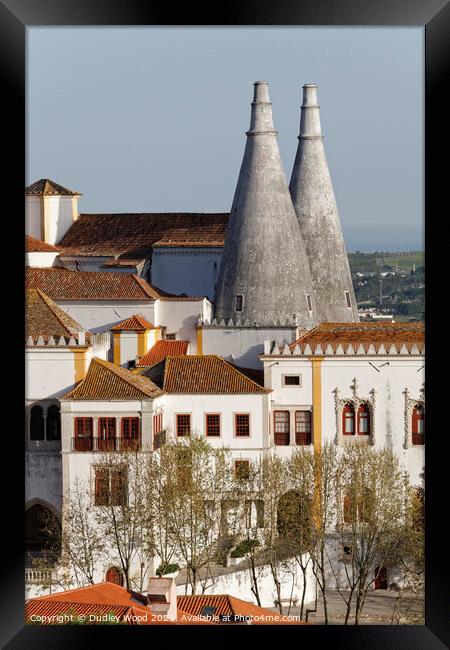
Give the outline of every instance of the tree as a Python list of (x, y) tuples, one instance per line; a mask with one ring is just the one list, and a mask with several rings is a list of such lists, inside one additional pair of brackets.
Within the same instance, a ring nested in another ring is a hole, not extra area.
[(354, 599), (354, 623), (358, 624), (368, 590), (383, 569), (398, 561), (404, 553), (404, 536), (409, 534), (405, 527), (406, 501), (408, 486), (407, 477), (402, 473), (397, 459), (390, 450), (384, 449), (377, 450), (363, 442), (356, 441), (342, 450), (335, 476), (336, 512), (336, 528), (342, 547), (346, 546), (350, 551), (343, 563), (344, 571), (344, 584), (348, 591), (344, 596), (335, 561), (329, 562), (336, 579), (337, 588), (346, 604), (345, 625), (349, 620), (352, 605)]
[(300, 608), (300, 619), (303, 618), (307, 581), (308, 567), (313, 560), (311, 555), (313, 538), (312, 531), (313, 520), (314, 478), (311, 450), (304, 447), (298, 447), (292, 454), (287, 465), (287, 470), (291, 487), (290, 498), (283, 501), (280, 505), (284, 523), (282, 532), (294, 558), (302, 573), (303, 584)]
[[(107, 552), (118, 556), (124, 576), (127, 589), (135, 588), (142, 591), (151, 553), (151, 532), (149, 528), (146, 481), (146, 452), (130, 448), (119, 451), (110, 451), (102, 454), (95, 469), (95, 518)], [(131, 573), (134, 560), (138, 561), (140, 569), (138, 574)]]
[(176, 549), (177, 554), (184, 562), (187, 573), (187, 579), (192, 595), (196, 593), (199, 580), (203, 582), (202, 587), (205, 591), (207, 578), (211, 575), (211, 565), (217, 560), (219, 553), (219, 526), (222, 498), (229, 476), (228, 451), (224, 448), (217, 449), (211, 447), (204, 437), (192, 433), (169, 443), (159, 449), (164, 468), (170, 469), (170, 473), (165, 479), (167, 502), (167, 524), (171, 539)]

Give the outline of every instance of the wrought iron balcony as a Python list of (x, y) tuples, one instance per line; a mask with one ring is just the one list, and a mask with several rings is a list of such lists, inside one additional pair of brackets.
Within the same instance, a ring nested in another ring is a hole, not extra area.
[(116, 437), (112, 438), (84, 437), (76, 437), (71, 439), (71, 450), (78, 452), (101, 452), (118, 451), (137, 450), (141, 449), (141, 437), (125, 438), (120, 438)]

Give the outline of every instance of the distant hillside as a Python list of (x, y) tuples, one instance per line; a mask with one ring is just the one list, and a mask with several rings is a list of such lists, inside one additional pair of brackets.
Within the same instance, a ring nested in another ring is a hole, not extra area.
[(358, 252), (348, 254), (350, 268), (352, 273), (367, 273), (381, 271), (383, 266), (388, 266), (394, 269), (399, 269), (409, 271), (413, 270), (413, 265), (416, 264), (416, 268), (425, 266), (425, 257), (424, 252), (420, 251), (412, 252), (386, 252), (364, 253), (357, 251)]

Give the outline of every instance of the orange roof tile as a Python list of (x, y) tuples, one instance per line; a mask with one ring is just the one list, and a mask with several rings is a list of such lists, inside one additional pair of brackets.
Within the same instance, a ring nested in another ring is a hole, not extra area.
[(147, 302), (160, 298), (160, 292), (135, 274), (128, 273), (72, 271), (67, 269), (53, 267), (55, 268), (26, 268), (25, 275), (26, 288), (37, 288), (41, 289), (54, 300), (68, 301), (75, 300), (126, 300)]
[(116, 325), (111, 328), (111, 331), (131, 331), (138, 332), (147, 331), (155, 328), (154, 327), (153, 324), (149, 323), (142, 315), (134, 315)]
[(190, 341), (174, 340), (159, 340), (154, 345), (138, 362), (136, 365), (139, 367), (150, 367), (163, 360), (168, 356), (186, 355)]
[(150, 254), (153, 244), (170, 242), (170, 245), (180, 245), (207, 246), (223, 246), (229, 214), (225, 213), (118, 213), (114, 214), (81, 214), (58, 244), (65, 248), (66, 254), (87, 255), (125, 256), (130, 259), (142, 259)]
[[(64, 624), (64, 621), (58, 621), (57, 616), (74, 614), (75, 622), (80, 622), (79, 616), (83, 617), (109, 615), (109, 621), (119, 621), (130, 624), (166, 624), (170, 625), (185, 624), (210, 624), (210, 622), (197, 620), (190, 614), (177, 610), (177, 621), (162, 621), (158, 615), (152, 616), (151, 606), (147, 604), (146, 596), (109, 582), (105, 582), (81, 588), (73, 589), (39, 597), (28, 600), (25, 605), (25, 622), (34, 622), (31, 617), (45, 617), (36, 621), (42, 624)], [(127, 620), (127, 617), (138, 617), (138, 620)], [(89, 618), (84, 618), (85, 622), (89, 624)], [(96, 624), (95, 620), (90, 624)]]
[(163, 390), (170, 394), (265, 394), (272, 391), (262, 387), (247, 377), (217, 355), (187, 355), (185, 356), (169, 356), (163, 361), (146, 370), (141, 370), (141, 374), (149, 377), (156, 383), (161, 382), (163, 376)]
[(177, 605), (182, 611), (197, 617), (201, 617), (205, 607), (215, 608), (209, 615), (218, 622), (243, 622), (247, 619), (251, 620), (252, 624), (293, 623), (292, 619), (281, 615), (230, 595), (189, 595), (177, 597)]
[(146, 377), (98, 358), (94, 358), (91, 362), (85, 379), (74, 388), (58, 399), (71, 400), (139, 400), (151, 398), (161, 395), (163, 391), (154, 383)]
[(61, 250), (57, 247), (49, 244), (45, 242), (35, 238), (29, 235), (25, 235), (25, 252), (58, 252)]
[(288, 347), (293, 351), (298, 344), (302, 353), (308, 344), (313, 352), (320, 343), (322, 349), (330, 343), (334, 351), (341, 344), (345, 352), (350, 343), (355, 350), (361, 344), (366, 352), (372, 343), (376, 351), (383, 343), (386, 349), (393, 343), (398, 348), (404, 344), (409, 351), (414, 344), (422, 351), (424, 344), (424, 324), (420, 322), (405, 322), (391, 323), (379, 322), (373, 323), (362, 322), (358, 323), (323, 323), (308, 331)]
[(79, 192), (72, 191), (48, 179), (40, 179), (25, 188), (25, 194), (33, 196), (49, 195), (62, 196), (82, 196)]
[[(35, 344), (38, 337), (42, 337), (46, 345), (51, 335), (55, 340), (55, 345), (57, 345), (61, 335), (67, 344), (71, 337), (78, 341), (79, 332), (86, 331), (82, 326), (57, 305), (42, 291), (38, 289), (26, 289), (25, 314), (25, 334), (26, 338), (31, 337)], [(91, 341), (91, 332), (86, 332), (85, 339), (87, 344)]]

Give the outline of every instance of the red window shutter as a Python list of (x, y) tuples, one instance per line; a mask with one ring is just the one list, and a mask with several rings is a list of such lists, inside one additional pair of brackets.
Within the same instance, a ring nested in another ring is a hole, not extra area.
[(75, 451), (92, 451), (93, 447), (93, 419), (91, 418), (79, 417), (75, 419)]
[(295, 411), (295, 427), (296, 445), (307, 445), (311, 444), (311, 411)]
[(110, 494), (109, 481), (109, 473), (107, 469), (103, 468), (96, 468), (95, 473), (95, 505), (102, 506), (109, 505)]
[(414, 406), (412, 413), (412, 443), (416, 445), (420, 445), (424, 444), (425, 424), (425, 417), (423, 405), (418, 405)]
[(345, 495), (343, 499), (343, 520), (345, 524), (347, 524), (351, 523), (352, 518), (351, 514), (352, 506), (350, 498), (348, 495)]
[(275, 445), (289, 445), (290, 439), (290, 415), (289, 411), (274, 411), (274, 441)]
[(191, 427), (191, 423), (190, 414), (177, 414), (176, 418), (177, 426), (177, 436), (184, 436), (189, 435)]

